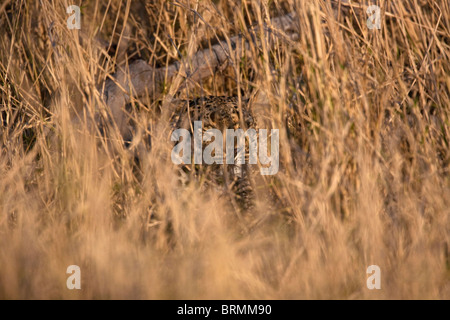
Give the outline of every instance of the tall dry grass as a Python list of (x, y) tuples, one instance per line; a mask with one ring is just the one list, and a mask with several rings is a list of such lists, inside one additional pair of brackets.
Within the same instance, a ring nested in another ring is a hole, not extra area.
[[(382, 9), (382, 30), (368, 30), (365, 11), (344, 8), (335, 16), (330, 1), (256, 1), (183, 1), (177, 7), (163, 1), (75, 0), (82, 8), (82, 30), (67, 30), (66, 0), (3, 1), (0, 7), (0, 106), (2, 125), (0, 139), (0, 299), (107, 299), (111, 298), (180, 299), (311, 299), (450, 298), (450, 155), (449, 151), (450, 131), (450, 3), (444, 0), (375, 1)], [(260, 96), (259, 114), (264, 127), (280, 128), (281, 167), (278, 175), (258, 179), (256, 211), (241, 219), (228, 198), (215, 190), (201, 189), (199, 180), (180, 186), (174, 166), (167, 160), (170, 144), (168, 132), (158, 131), (162, 102), (168, 92), (177, 92), (180, 97), (206, 94)], [(152, 148), (139, 165), (119, 140), (108, 144), (88, 121), (102, 106), (98, 89), (107, 77), (139, 57), (158, 68), (187, 56), (189, 44), (197, 51), (245, 30), (246, 26), (263, 23), (288, 12), (296, 12), (300, 38), (294, 42), (280, 36), (273, 47), (251, 47), (255, 54), (238, 60), (202, 84), (181, 82), (181, 88), (170, 86), (158, 96), (138, 98), (127, 108), (138, 132), (152, 135)], [(73, 264), (81, 266), (83, 290), (66, 289), (66, 267)], [(366, 268), (373, 263), (381, 268), (382, 290), (366, 289)]]

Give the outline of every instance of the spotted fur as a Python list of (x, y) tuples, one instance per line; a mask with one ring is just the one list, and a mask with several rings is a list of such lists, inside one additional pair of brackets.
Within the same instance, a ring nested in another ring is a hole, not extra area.
[[(248, 100), (242, 99), (240, 104), (237, 97), (213, 96), (207, 96), (188, 101), (183, 101), (177, 104), (171, 120), (172, 129), (185, 128), (193, 135), (192, 129), (194, 125), (194, 121), (202, 121), (203, 126), (202, 129), (203, 133), (210, 129), (217, 129), (224, 133), (226, 129), (242, 129), (244, 130), (257, 128), (256, 121), (248, 105)], [(248, 163), (248, 142), (246, 141), (245, 155), (246, 161), (245, 165), (231, 164), (218, 165), (216, 164), (202, 168), (207, 171), (208, 180), (219, 186), (224, 186), (226, 190), (231, 190), (235, 200), (241, 209), (247, 210), (253, 207), (254, 199), (254, 194), (251, 177), (252, 169)], [(206, 172), (196, 169), (195, 174)], [(188, 166), (183, 166), (185, 170), (189, 170)], [(203, 148), (208, 144), (203, 143)]]

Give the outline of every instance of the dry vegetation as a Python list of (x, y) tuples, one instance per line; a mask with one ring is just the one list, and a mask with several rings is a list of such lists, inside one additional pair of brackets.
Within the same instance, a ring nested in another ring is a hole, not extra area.
[[(450, 107), (450, 3), (446, 0), (375, 1), (382, 9), (382, 30), (367, 30), (365, 9), (350, 9), (337, 1), (179, 0), (177, 7), (164, 1), (76, 0), (3, 0), (0, 5), (0, 106), (2, 126), (0, 134), (0, 298), (102, 299), (117, 298), (318, 299), (450, 298)], [(202, 178), (180, 186), (170, 158), (170, 140), (164, 124), (167, 97), (195, 97), (203, 94), (255, 96), (262, 127), (279, 128), (281, 166), (278, 175), (258, 179), (256, 209), (250, 213), (239, 212), (222, 193), (201, 186)], [(152, 149), (136, 163), (132, 151), (113, 135), (103, 139), (89, 120), (103, 107), (98, 89), (114, 72), (137, 59), (145, 59), (152, 67), (161, 68), (239, 33), (290, 12), (296, 12), (297, 40), (274, 34), (271, 46), (261, 31), (259, 45), (252, 44), (248, 55), (230, 58), (230, 64), (202, 83), (183, 79), (168, 83), (162, 92), (135, 99), (127, 107), (138, 136), (152, 135)], [(66, 268), (74, 263), (82, 269), (82, 291), (66, 289)], [(382, 289), (371, 291), (366, 288), (366, 268), (375, 263), (382, 270)], [(82, 6), (82, 30), (68, 29), (66, 7), (72, 3)]]

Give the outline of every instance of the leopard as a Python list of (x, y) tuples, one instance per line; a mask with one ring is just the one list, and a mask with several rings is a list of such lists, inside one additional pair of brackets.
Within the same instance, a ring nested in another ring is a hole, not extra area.
[[(171, 130), (181, 129), (186, 129), (193, 135), (194, 121), (202, 121), (202, 134), (208, 130), (213, 129), (217, 129), (224, 133), (226, 129), (242, 130), (254, 129), (257, 133), (257, 122), (249, 103), (249, 99), (235, 96), (204, 96), (193, 99), (187, 100), (182, 100), (177, 103), (170, 119)], [(247, 140), (245, 146), (245, 164), (217, 164), (198, 166), (193, 171), (191, 166), (183, 164), (181, 170), (194, 176), (198, 177), (202, 175), (206, 175), (207, 185), (222, 188), (225, 192), (230, 191), (232, 202), (236, 204), (240, 210), (246, 212), (254, 209), (255, 201), (254, 183), (252, 178), (255, 171), (255, 167), (249, 164), (249, 145)], [(202, 148), (207, 146), (209, 142), (203, 142)], [(234, 154), (237, 155), (237, 148), (235, 144)]]

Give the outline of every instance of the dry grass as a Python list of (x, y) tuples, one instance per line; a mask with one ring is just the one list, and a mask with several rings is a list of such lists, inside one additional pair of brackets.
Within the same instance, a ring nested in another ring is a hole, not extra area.
[[(333, 17), (329, 1), (268, 1), (180, 1), (184, 6), (165, 5), (164, 1), (90, 0), (82, 1), (82, 28), (80, 32), (66, 28), (66, 0), (5, 1), (0, 7), (0, 106), (2, 125), (0, 141), (0, 299), (184, 298), (249, 299), (379, 299), (450, 298), (450, 121), (450, 3), (444, 0), (377, 1), (383, 10), (382, 30), (367, 30), (365, 12), (346, 10)], [(158, 129), (161, 101), (166, 93), (179, 91), (179, 96), (207, 94), (227, 95), (265, 93), (260, 115), (265, 126), (280, 129), (281, 170), (276, 176), (258, 180), (258, 210), (241, 221), (227, 199), (213, 190), (199, 192), (198, 181), (184, 186), (177, 185), (175, 170), (168, 158), (169, 135)], [(137, 129), (150, 129), (154, 148), (137, 169), (130, 154), (118, 143), (115, 152), (89, 127), (87, 119), (100, 107), (97, 87), (118, 68), (137, 58), (144, 58), (154, 67), (164, 66), (187, 54), (189, 44), (196, 50), (243, 31), (245, 27), (291, 11), (296, 11), (300, 38), (296, 41), (278, 38), (273, 48), (253, 47), (255, 58), (239, 60), (201, 84), (188, 83), (189, 92), (170, 85), (162, 96), (137, 98), (129, 108)], [(73, 263), (82, 269), (82, 291), (66, 289), (66, 268)], [(382, 270), (382, 289), (371, 291), (366, 288), (366, 268), (375, 263)]]

